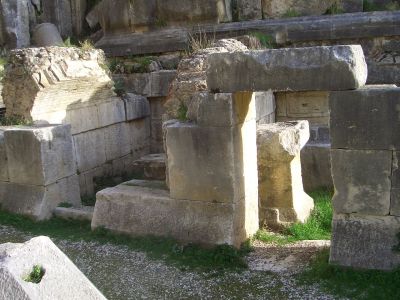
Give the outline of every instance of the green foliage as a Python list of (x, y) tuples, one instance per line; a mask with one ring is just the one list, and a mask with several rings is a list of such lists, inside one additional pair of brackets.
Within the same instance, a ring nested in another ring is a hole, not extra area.
[(345, 297), (349, 299), (369, 299), (373, 300), (380, 299), (400, 299), (400, 269), (391, 272), (370, 270), (358, 270), (330, 265), (329, 262), (329, 250), (323, 250), (312, 263), (309, 269), (301, 274), (297, 279), (302, 284), (312, 284), (319, 283), (324, 290), (339, 297)]
[(375, 1), (369, 0), (363, 0), (363, 10), (364, 12), (381, 11), (393, 11), (400, 10), (400, 2), (398, 1), (390, 1), (392, 2), (385, 4), (387, 5), (379, 5), (374, 2)]
[(391, 1), (393, 2), (389, 3), (385, 6), (385, 10), (391, 11), (395, 11), (400, 10), (400, 3), (396, 1)]
[(5, 74), (5, 66), (7, 65), (8, 61), (6, 57), (4, 56), (0, 56), (0, 80), (1, 82)]
[(61, 203), (57, 206), (59, 207), (66, 208), (70, 208), (74, 206), (70, 203), (64, 202)]
[(300, 13), (299, 13), (294, 9), (291, 8), (287, 10), (282, 16), (284, 18), (288, 18), (299, 17), (300, 15)]
[(80, 41), (79, 44), (81, 49), (85, 51), (87, 51), (95, 49), (94, 45), (93, 44), (90, 40), (86, 39), (84, 41)]
[(148, 68), (149, 66), (152, 62), (153, 61), (151, 57), (145, 56), (141, 57), (137, 57), (133, 58), (133, 62), (139, 65), (136, 67), (134, 71), (137, 73), (144, 73), (148, 72)]
[(247, 267), (244, 257), (248, 252), (249, 248), (247, 243), (242, 249), (236, 249), (230, 246), (223, 245), (212, 248), (205, 248), (192, 244), (186, 245), (182, 245), (173, 239), (152, 236), (136, 237), (132, 237), (125, 235), (112, 233), (103, 228), (92, 231), (90, 222), (86, 221), (67, 220), (56, 218), (40, 222), (36, 222), (27, 217), (4, 212), (0, 210), (0, 224), (13, 227), (18, 230), (28, 233), (35, 236), (42, 235), (48, 236), (54, 239), (60, 239), (74, 241), (93, 241), (104, 244), (124, 245), (135, 251), (143, 251), (152, 259), (161, 260), (184, 269), (213, 270), (218, 269), (222, 270), (226, 269), (239, 270)]
[(156, 28), (162, 28), (167, 27), (168, 23), (167, 25), (167, 22), (163, 19), (158, 18), (156, 19), (154, 24)]
[(183, 102), (181, 102), (177, 113), (178, 113), (177, 117), (180, 121), (184, 122), (188, 120), (187, 117), (188, 108), (187, 107)]
[(114, 91), (117, 95), (121, 97), (122, 96), (126, 93), (125, 89), (125, 85), (123, 80), (116, 80), (114, 83)]
[(12, 116), (6, 116), (0, 117), (0, 126), (29, 126), (33, 124), (31, 123), (33, 122), (29, 121), (23, 117), (14, 115), (10, 115)]
[(336, 1), (329, 7), (325, 13), (325, 15), (335, 15), (344, 13), (344, 11), (341, 5), (340, 1)]
[(281, 245), (291, 243), (302, 240), (314, 240), (331, 239), (331, 224), (333, 215), (332, 202), (331, 204), (332, 192), (325, 190), (320, 190), (315, 192), (311, 193), (315, 203), (315, 207), (306, 223), (297, 223), (290, 226), (284, 230), (281, 234), (269, 232), (261, 229), (255, 236), (256, 239), (269, 243), (275, 243)]
[(249, 35), (254, 37), (257, 38), (262, 46), (262, 47), (272, 49), (272, 48), (276, 48), (276, 43), (274, 39), (271, 35), (267, 35), (260, 32), (251, 32)]
[(35, 265), (30, 273), (24, 278), (23, 279), (24, 281), (37, 284), (41, 282), (42, 279), (45, 274), (45, 272), (44, 268), (38, 265)]

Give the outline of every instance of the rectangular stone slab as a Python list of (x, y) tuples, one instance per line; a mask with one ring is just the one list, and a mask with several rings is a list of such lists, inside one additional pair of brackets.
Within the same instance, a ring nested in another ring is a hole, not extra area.
[[(97, 289), (71, 261), (49, 238), (44, 236), (34, 238), (23, 244), (16, 244), (8, 243), (0, 245), (0, 291), (1, 299), (23, 299), (27, 300), (46, 299), (75, 299), (98, 300), (107, 300)], [(34, 264), (44, 268), (45, 272), (43, 277), (38, 284), (27, 282), (23, 279), (33, 271)]]
[(389, 86), (367, 86), (361, 89), (353, 91), (339, 91), (330, 93), (330, 123), (332, 148), (370, 150), (379, 150), (400, 149), (400, 120), (399, 116), (400, 98), (400, 88), (388, 85)]
[(4, 134), (7, 156), (10, 181), (16, 183), (31, 185), (45, 186), (54, 183), (58, 180), (72, 175), (76, 173), (76, 169), (73, 152), (71, 129), (70, 125), (46, 125), (48, 126), (20, 127), (12, 127), (5, 131)]
[(336, 265), (367, 269), (391, 270), (397, 268), (400, 264), (400, 252), (393, 251), (393, 246), (399, 245), (399, 241), (396, 236), (400, 231), (400, 218), (396, 217), (386, 216), (377, 217), (371, 216), (352, 215), (348, 216), (344, 215), (336, 215), (333, 221), (332, 240), (330, 256), (330, 263)]
[(208, 59), (207, 76), (207, 84), (210, 91), (217, 92), (262, 91), (271, 89), (275, 91), (290, 91), (351, 90), (365, 85), (367, 77), (367, 67), (361, 45), (347, 45), (345, 46), (328, 46), (305, 48), (290, 48), (229, 53), (215, 53), (210, 55)]
[(171, 237), (184, 242), (191, 242), (209, 245), (226, 244), (238, 246), (258, 230), (258, 218), (252, 216), (252, 211), (257, 211), (257, 207), (253, 208), (229, 203), (220, 203), (200, 201), (177, 200), (170, 197), (168, 191), (162, 188), (163, 183), (155, 181), (141, 181), (136, 180), (111, 188), (106, 189), (98, 193), (92, 224), (93, 229), (103, 227), (116, 232), (140, 236), (151, 235)]
[(8, 171), (8, 167), (6, 151), (4, 139), (4, 132), (1, 128), (0, 131), (0, 181), (9, 181)]
[(392, 164), (392, 151), (351, 150), (345, 150), (331, 149), (332, 173), (335, 189), (335, 194), (332, 200), (335, 213), (359, 213), (369, 215), (378, 215), (383, 216), (389, 214), (390, 204), (391, 180), (390, 180)]

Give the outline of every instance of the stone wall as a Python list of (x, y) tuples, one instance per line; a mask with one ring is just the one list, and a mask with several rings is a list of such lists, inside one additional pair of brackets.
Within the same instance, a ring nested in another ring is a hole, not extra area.
[(399, 245), (400, 219), (399, 202), (400, 204), (398, 161), (399, 138), (398, 134), (400, 126), (398, 114), (400, 103), (400, 88), (393, 86), (369, 86), (355, 91), (339, 92), (332, 92), (330, 96), (332, 152), (332, 171), (335, 188), (335, 194), (333, 198), (334, 215), (333, 226), (333, 234), (330, 259), (331, 263), (359, 268), (378, 269), (388, 270), (396, 268), (400, 263), (400, 253), (394, 250), (394, 246)]
[(7, 116), (18, 116), (37, 124), (71, 124), (71, 130), (75, 162), (81, 190), (81, 194), (91, 196), (96, 192), (96, 178), (121, 177), (129, 175), (130, 165), (137, 159), (150, 152), (150, 109), (148, 101), (145, 97), (128, 94), (123, 98), (117, 97), (112, 89), (114, 84), (104, 67), (104, 57), (101, 51), (97, 50), (85, 51), (75, 48), (66, 48), (52, 47), (50, 48), (30, 48), (12, 51), (10, 55), (10, 63), (7, 67), (4, 82), (3, 95)]

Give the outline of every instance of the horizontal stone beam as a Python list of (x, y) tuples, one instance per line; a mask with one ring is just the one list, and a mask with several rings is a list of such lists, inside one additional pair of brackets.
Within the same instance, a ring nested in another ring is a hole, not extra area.
[(250, 51), (231, 53), (215, 53), (210, 55), (208, 59), (207, 78), (208, 89), (213, 92), (260, 91), (273, 89), (274, 91), (347, 90), (357, 89), (366, 83), (367, 75), (367, 67), (361, 46), (349, 45), (344, 46), (301, 48), (289, 48), (272, 50)]

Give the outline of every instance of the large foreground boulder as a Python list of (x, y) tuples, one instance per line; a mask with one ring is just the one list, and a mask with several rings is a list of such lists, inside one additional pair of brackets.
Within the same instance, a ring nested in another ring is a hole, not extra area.
[[(33, 300), (76, 299), (95, 300), (106, 299), (97, 289), (50, 239), (46, 237), (37, 237), (23, 244), (13, 244), (9, 243), (0, 245), (0, 300), (16, 299)], [(36, 276), (29, 277), (34, 268), (39, 271)]]

